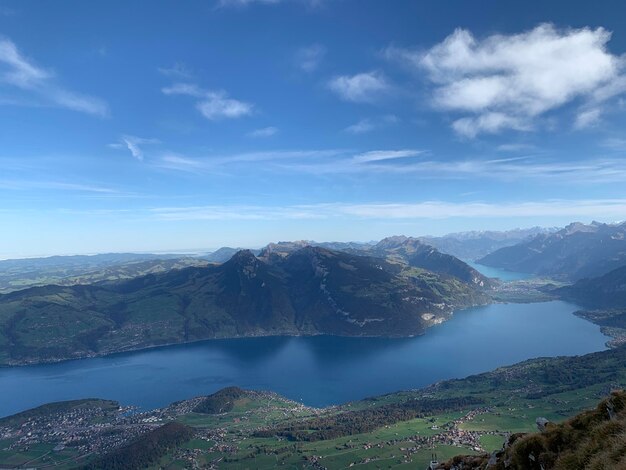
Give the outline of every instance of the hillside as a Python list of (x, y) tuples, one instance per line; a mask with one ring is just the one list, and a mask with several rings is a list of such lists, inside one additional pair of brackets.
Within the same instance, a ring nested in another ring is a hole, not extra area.
[(609, 272), (599, 277), (593, 278), (582, 279), (578, 281), (571, 286), (563, 287), (557, 291), (560, 295), (567, 299), (572, 300), (580, 305), (596, 309), (611, 308), (626, 308), (626, 265)]
[[(461, 454), (472, 457), (458, 457), (456, 461), (487, 463), (490, 453), (500, 450), (510, 435), (515, 441), (504, 454), (498, 454), (496, 463), (518, 454), (525, 465), (530, 451), (540, 460), (555, 455), (569, 465), (554, 468), (618, 468), (619, 459), (623, 458), (624, 394), (620, 393), (596, 406), (613, 389), (626, 386), (626, 348), (620, 348), (582, 356), (535, 359), (463, 379), (444, 381), (423, 389), (399, 392), (323, 409), (311, 408), (269, 392), (242, 390), (233, 386), (213, 394), (180, 401), (159, 409), (134, 413), (114, 402), (99, 400), (83, 400), (50, 404), (0, 420), (0, 466), (27, 467), (28, 462), (64, 469), (89, 468), (277, 468), (319, 468), (336, 469), (358, 466), (369, 468), (426, 468), (434, 452), (441, 462)], [(522, 434), (535, 432), (538, 417), (551, 421), (545, 434)], [(610, 466), (584, 467), (576, 458), (582, 455), (590, 462), (606, 463)], [(132, 462), (133, 466), (119, 467), (121, 461)], [(609, 421), (608, 404), (615, 418)]]
[(626, 344), (626, 265), (597, 278), (582, 279), (571, 285), (554, 290), (553, 293), (566, 300), (571, 301), (585, 308), (575, 314), (601, 326), (602, 332), (613, 339), (608, 343), (612, 346)]
[(589, 225), (574, 223), (555, 233), (538, 235), (528, 241), (498, 250), (478, 260), (480, 264), (519, 272), (532, 273), (536, 275), (558, 277), (575, 281), (580, 279), (600, 276), (626, 264), (626, 223), (616, 224), (604, 224), (595, 222)]
[(375, 258), (305, 246), (286, 256), (265, 260), (257, 258), (249, 251), (240, 251), (227, 262), (216, 266), (194, 267), (143, 276), (128, 281), (74, 286), (44, 286), (14, 292), (0, 296), (0, 364), (21, 364), (88, 356), (212, 338), (277, 335), (409, 336), (423, 333), (426, 328), (447, 319), (455, 309), (488, 302), (489, 298), (475, 283), (465, 283), (454, 277), (442, 275)]
[(456, 457), (436, 468), (443, 470), (491, 469), (496, 470), (568, 470), (577, 469), (581, 470), (604, 469), (609, 470), (626, 468), (626, 437), (624, 433), (626, 426), (626, 392), (616, 391), (608, 398), (600, 402), (595, 409), (584, 412), (562, 423), (538, 422), (541, 432), (529, 434), (514, 434), (508, 440), (506, 449), (499, 452), (494, 452), (492, 456), (472, 457)]

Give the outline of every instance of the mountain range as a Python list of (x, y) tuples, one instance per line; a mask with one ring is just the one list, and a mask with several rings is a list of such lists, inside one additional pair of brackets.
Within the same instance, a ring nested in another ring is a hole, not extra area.
[(528, 240), (533, 237), (540, 234), (549, 234), (558, 230), (555, 228), (534, 227), (526, 229), (516, 229), (505, 231), (473, 231), (453, 233), (437, 237), (429, 236), (423, 237), (419, 237), (421, 241), (435, 247), (442, 252), (455, 256), (463, 260), (476, 260), (485, 256), (501, 248), (515, 245)]
[(540, 234), (529, 240), (509, 247), (502, 248), (478, 260), (480, 264), (512, 271), (528, 273), (574, 281), (587, 278), (600, 276), (626, 264), (626, 223), (608, 224), (594, 222), (588, 225), (580, 223), (573, 223), (554, 233)]

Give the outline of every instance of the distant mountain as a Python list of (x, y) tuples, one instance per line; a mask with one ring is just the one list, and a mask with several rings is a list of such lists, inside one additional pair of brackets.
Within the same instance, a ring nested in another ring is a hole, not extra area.
[(222, 265), (188, 268), (143, 276), (127, 281), (92, 285), (35, 287), (0, 296), (0, 364), (52, 361), (210, 338), (270, 335), (330, 334), (352, 336), (408, 336), (422, 333), (428, 327), (447, 319), (454, 309), (488, 302), (488, 297), (475, 282), (467, 283), (455, 278), (376, 258), (306, 246), (285, 256), (274, 256), (267, 260), (256, 258), (251, 251), (240, 251)]
[(539, 234), (553, 233), (558, 229), (552, 228), (535, 227), (527, 229), (515, 229), (507, 231), (474, 231), (454, 233), (449, 234), (439, 237), (419, 237), (420, 240), (435, 247), (444, 253), (452, 255), (464, 260), (475, 260), (483, 257), (501, 248), (514, 245), (524, 241)]
[(626, 223), (616, 224), (605, 224), (595, 222), (589, 225), (573, 223), (555, 233), (538, 235), (528, 241), (498, 250), (478, 260), (480, 264), (509, 270), (563, 278), (572, 280), (600, 276), (626, 264)]
[(41, 258), (6, 260), (0, 261), (0, 293), (4, 293), (25, 288), (52, 284), (65, 285), (88, 284), (105, 281), (116, 281), (128, 279), (143, 275), (167, 271), (192, 266), (205, 266), (210, 263), (206, 260), (187, 256), (172, 254), (152, 254), (113, 253), (109, 254), (68, 256), (56, 256)]
[(442, 253), (432, 246), (423, 242), (419, 239), (405, 236), (394, 236), (383, 239), (375, 245), (369, 248), (366, 252), (376, 256), (404, 262), (413, 267), (423, 269), (444, 275), (452, 276), (464, 282), (484, 287), (490, 286), (491, 281), (466, 263), (451, 255)]
[(221, 247), (217, 250), (213, 252), (203, 256), (202, 258), (208, 261), (218, 263), (222, 263), (228, 261), (233, 255), (242, 250), (242, 248)]
[(481, 287), (488, 287), (492, 284), (490, 280), (468, 265), (454, 256), (442, 253), (432, 246), (427, 244), (416, 238), (403, 236), (392, 236), (384, 239), (377, 243), (358, 243), (354, 242), (342, 243), (337, 242), (331, 243), (319, 243), (307, 241), (300, 241), (272, 243), (260, 250), (258, 257), (267, 261), (283, 258), (304, 247), (311, 246), (326, 248), (332, 247), (333, 250), (358, 255), (379, 258), (392, 262), (404, 264), (414, 268), (422, 269), (446, 276), (452, 276), (464, 282), (474, 284)]
[(288, 255), (299, 249), (310, 246), (324, 248), (330, 250), (354, 253), (364, 253), (375, 244), (373, 243), (347, 242), (317, 242), (309, 240), (300, 240), (298, 241), (282, 241), (275, 243), (270, 243), (258, 251), (257, 255), (263, 259), (269, 259), (273, 256), (278, 256), (283, 257)]

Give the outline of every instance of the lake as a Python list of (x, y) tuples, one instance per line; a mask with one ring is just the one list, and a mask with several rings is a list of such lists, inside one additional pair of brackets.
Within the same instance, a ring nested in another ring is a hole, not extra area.
[(459, 378), (539, 356), (576, 355), (605, 349), (606, 338), (596, 325), (574, 316), (575, 305), (559, 301), (530, 304), (497, 304), (460, 311), (448, 322), (429, 329), (424, 336), (401, 339), (376, 338), (308, 337), (278, 337), (218, 340), (53, 364), (0, 369), (0, 416), (6, 416), (47, 402), (89, 397), (115, 399), (124, 404), (150, 409), (178, 400), (211, 393), (225, 386), (235, 385), (245, 388), (272, 390), (308, 405), (323, 406), (395, 391), (421, 387), (442, 379)]
[(507, 282), (531, 279), (532, 278), (537, 276), (529, 273), (523, 273), (504, 270), (504, 269), (486, 266), (472, 261), (464, 261), (470, 266), (478, 271), (485, 276), (492, 278), (497, 278), (502, 281)]

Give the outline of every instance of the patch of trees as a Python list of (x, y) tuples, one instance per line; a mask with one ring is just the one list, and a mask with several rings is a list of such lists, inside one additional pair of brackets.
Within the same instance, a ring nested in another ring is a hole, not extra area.
[(529, 378), (541, 386), (541, 390), (529, 393), (525, 398), (536, 399), (555, 394), (586, 387), (602, 382), (623, 382), (624, 376), (623, 365), (626, 360), (626, 347), (621, 347), (614, 350), (591, 354), (579, 357), (564, 358), (554, 361), (547, 361), (537, 368), (531, 369)]
[(435, 414), (453, 411), (485, 403), (482, 399), (471, 397), (462, 397), (458, 398), (430, 399), (413, 399), (398, 403), (394, 403), (360, 410), (349, 411), (327, 416), (318, 417), (281, 428), (273, 428), (257, 431), (254, 436), (267, 438), (277, 436), (294, 441), (316, 441), (333, 439), (344, 436), (370, 432), (383, 426)]
[(233, 408), (235, 401), (245, 396), (246, 392), (238, 387), (227, 387), (207, 397), (196, 406), (193, 410), (194, 412), (206, 414), (219, 414), (231, 411)]
[(141, 436), (130, 444), (115, 450), (101, 457), (84, 467), (84, 470), (131, 470), (144, 468), (155, 464), (172, 449), (190, 440), (193, 436), (193, 429), (177, 422), (171, 422)]

